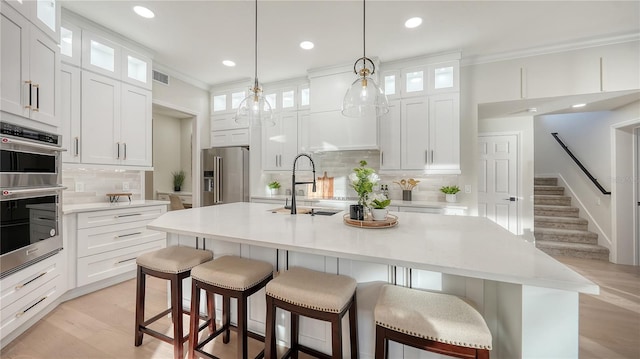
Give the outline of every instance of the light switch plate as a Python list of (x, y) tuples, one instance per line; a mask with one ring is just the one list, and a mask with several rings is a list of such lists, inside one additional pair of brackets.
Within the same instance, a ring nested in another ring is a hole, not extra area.
[(84, 183), (82, 182), (76, 182), (75, 185), (75, 192), (84, 192)]
[(471, 185), (466, 185), (464, 186), (465, 192), (466, 193), (471, 193)]
[(129, 184), (129, 182), (123, 182), (122, 185), (122, 190), (125, 191), (129, 190), (130, 189)]

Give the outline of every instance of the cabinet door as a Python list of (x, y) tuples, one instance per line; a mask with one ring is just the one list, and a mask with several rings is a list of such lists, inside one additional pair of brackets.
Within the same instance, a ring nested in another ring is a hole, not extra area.
[(122, 80), (133, 85), (140, 86), (151, 91), (152, 86), (151, 79), (151, 73), (152, 69), (151, 59), (147, 57), (125, 48), (122, 48), (122, 67), (123, 71), (122, 76)]
[(60, 4), (54, 0), (36, 0), (34, 14), (32, 21), (38, 28), (46, 34), (49, 38), (57, 40), (58, 38), (58, 31), (60, 20)]
[(29, 22), (23, 17), (5, 5), (0, 16), (2, 52), (0, 52), (1, 60), (0, 64), (1, 86), (0, 99), (1, 97), (0, 110), (24, 117), (29, 117), (29, 109), (25, 107), (29, 104), (29, 86), (25, 83), (29, 78), (29, 64), (28, 60), (29, 40)]
[(211, 116), (211, 130), (214, 131), (227, 130), (243, 128), (248, 128), (248, 125), (240, 125), (235, 122), (235, 112), (230, 113), (218, 114)]
[(282, 137), (283, 140), (282, 145), (282, 155), (280, 161), (280, 170), (286, 170), (292, 168), (294, 158), (298, 155), (298, 143), (297, 139), (298, 127), (298, 112), (291, 112), (282, 115), (281, 119)]
[(80, 69), (66, 65), (62, 65), (60, 73), (61, 103), (60, 109), (61, 119), (62, 147), (68, 150), (62, 153), (62, 161), (68, 163), (76, 163), (80, 161), (80, 111), (81, 107), (80, 100), (80, 88), (81, 84), (80, 77)]
[(82, 71), (82, 124), (81, 159), (83, 163), (106, 164), (117, 164), (122, 156), (118, 143), (120, 120), (121, 83), (113, 79), (86, 71)]
[(33, 83), (32, 96), (35, 102), (32, 106), (31, 118), (37, 121), (56, 127), (61, 123), (57, 113), (59, 104), (58, 93), (56, 86), (59, 86), (56, 80), (59, 76), (60, 72), (59, 48), (56, 42), (51, 39), (38, 29), (32, 28), (31, 32), (30, 51), (30, 79)]
[(428, 102), (427, 98), (422, 97), (417, 99), (402, 100), (401, 117), (401, 160), (403, 169), (420, 170), (424, 170), (427, 164), (429, 153), (429, 139)]
[(120, 79), (121, 73), (121, 47), (114, 43), (89, 31), (82, 30), (82, 67), (100, 74), (118, 79)]
[(399, 100), (389, 102), (389, 113), (381, 117), (379, 121), (380, 162), (380, 170), (395, 170), (401, 168), (401, 108)]
[(430, 147), (428, 173), (441, 174), (459, 174), (460, 170), (459, 111), (459, 93), (451, 93), (432, 96), (429, 99), (429, 139)]
[(282, 156), (284, 136), (282, 129), (283, 118), (278, 114), (275, 119), (275, 126), (262, 126), (263, 140), (262, 163), (263, 170), (272, 171), (280, 170), (280, 160)]
[(152, 142), (152, 96), (151, 91), (139, 88), (126, 84), (122, 84), (121, 122), (120, 131), (121, 155), (122, 163), (127, 165), (146, 166), (152, 166), (152, 150), (151, 146)]
[(77, 66), (81, 66), (81, 30), (79, 27), (64, 21), (60, 27), (60, 47), (61, 61), (67, 63)]

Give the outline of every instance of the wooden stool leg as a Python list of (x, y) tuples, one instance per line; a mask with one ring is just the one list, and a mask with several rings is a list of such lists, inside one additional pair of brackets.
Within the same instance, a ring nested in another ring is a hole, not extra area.
[(300, 319), (298, 314), (290, 313), (290, 324), (291, 330), (290, 328), (291, 334), (290, 332), (291, 340), (290, 338), (291, 344), (291, 358), (296, 359), (298, 358), (299, 330), (299, 321)]
[(276, 350), (275, 320), (275, 313), (276, 309), (272, 297), (267, 295), (266, 298), (267, 309), (266, 316), (265, 341), (265, 359), (271, 359), (276, 358), (277, 353)]
[(385, 337), (385, 330), (383, 327), (376, 325), (376, 331), (375, 354), (375, 359), (387, 359), (387, 340)]
[(143, 338), (143, 332), (139, 329), (144, 322), (145, 300), (145, 296), (146, 276), (143, 271), (142, 267), (138, 266), (137, 269), (136, 301), (136, 305), (135, 342), (135, 346), (141, 346)]
[(200, 295), (200, 290), (198, 287), (196, 280), (192, 280), (192, 290), (191, 299), (190, 320), (189, 345), (188, 353), (189, 359), (195, 359), (195, 348), (199, 343), (198, 339), (199, 317)]
[(177, 275), (170, 280), (171, 284), (171, 307), (174, 333), (173, 337), (174, 355), (174, 359), (183, 359), (183, 331), (182, 308), (182, 284)]
[(225, 327), (225, 331), (223, 334), (223, 343), (225, 344), (229, 343), (230, 339), (230, 297), (225, 295), (223, 295), (223, 309), (222, 307), (223, 315), (223, 319), (222, 317), (223, 323), (221, 324)]
[(237, 335), (238, 347), (236, 357), (240, 357), (243, 359), (248, 359), (247, 332), (247, 299), (243, 293), (237, 299), (237, 310), (238, 314), (237, 323)]
[(477, 349), (476, 352), (476, 358), (481, 359), (488, 359), (490, 358), (490, 354), (489, 350), (479, 349)]
[(353, 297), (353, 302), (351, 307), (349, 310), (349, 318), (350, 334), (351, 356), (352, 359), (357, 359), (359, 354), (358, 345), (358, 338), (357, 331), (358, 333), (357, 312), (357, 303), (355, 291)]
[(209, 329), (210, 333), (211, 333), (215, 332), (216, 326), (215, 300), (214, 294), (207, 291), (207, 311), (209, 322)]
[(343, 358), (342, 347), (342, 321), (340, 315), (336, 314), (334, 319), (331, 320), (332, 344), (332, 358)]

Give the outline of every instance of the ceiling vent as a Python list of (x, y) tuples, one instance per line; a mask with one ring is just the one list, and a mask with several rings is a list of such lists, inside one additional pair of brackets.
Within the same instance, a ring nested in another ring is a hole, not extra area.
[(153, 75), (153, 80), (161, 83), (167, 85), (169, 85), (169, 75), (165, 74), (155, 70), (152, 71)]

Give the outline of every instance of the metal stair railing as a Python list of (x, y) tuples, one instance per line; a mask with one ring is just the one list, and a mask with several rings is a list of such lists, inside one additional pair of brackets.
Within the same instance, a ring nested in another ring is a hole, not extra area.
[(584, 166), (575, 156), (564, 143), (559, 137), (557, 132), (551, 134), (558, 142), (561, 146), (566, 152), (574, 161), (578, 166), (593, 183), (601, 192), (602, 194), (607, 195), (611, 195), (611, 191), (606, 191), (602, 185), (598, 181)]

